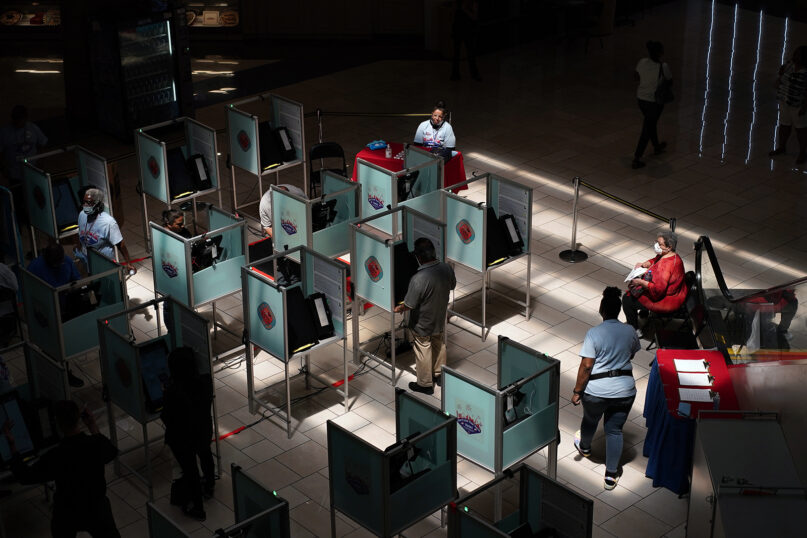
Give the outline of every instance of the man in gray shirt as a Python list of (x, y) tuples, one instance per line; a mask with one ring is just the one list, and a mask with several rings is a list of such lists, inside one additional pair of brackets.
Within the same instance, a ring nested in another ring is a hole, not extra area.
[(443, 335), (445, 329), (446, 315), (450, 293), (456, 287), (456, 277), (450, 265), (437, 261), (434, 244), (428, 238), (419, 238), (415, 241), (414, 252), (420, 266), (417, 272), (410, 281), (403, 304), (396, 306), (394, 312), (400, 313), (410, 310), (409, 327), (412, 332), (416, 363), (417, 382), (409, 382), (410, 390), (432, 395), (434, 391), (433, 382), (439, 383), (442, 367), (446, 360), (446, 352)]
[[(273, 237), (273, 215), (271, 193), (271, 188), (265, 192), (260, 201), (259, 206), (259, 214), (262, 228), (268, 237)], [(301, 197), (306, 198), (305, 192), (301, 189), (295, 186), (288, 184), (281, 184), (276, 186), (279, 189)]]

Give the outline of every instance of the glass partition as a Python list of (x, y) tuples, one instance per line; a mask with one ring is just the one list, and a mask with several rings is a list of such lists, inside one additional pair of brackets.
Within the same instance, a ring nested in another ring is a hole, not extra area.
[(754, 362), (784, 360), (803, 357), (807, 344), (807, 313), (799, 307), (799, 297), (807, 297), (807, 277), (765, 289), (728, 289), (717, 259), (716, 254), (709, 238), (704, 236), (696, 244), (696, 275), (702, 304), (705, 309), (706, 320), (714, 345), (723, 351), (728, 362)]

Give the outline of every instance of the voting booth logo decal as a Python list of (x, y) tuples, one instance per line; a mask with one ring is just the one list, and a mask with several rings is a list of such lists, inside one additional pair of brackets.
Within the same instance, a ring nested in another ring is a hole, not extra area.
[(147, 162), (147, 166), (153, 178), (157, 179), (160, 173), (160, 168), (158, 162), (154, 156), (150, 156)]
[(251, 146), (251, 141), (249, 136), (244, 130), (240, 130), (237, 134), (237, 140), (240, 147), (245, 152), (249, 150)]
[(287, 235), (293, 235), (297, 233), (297, 227), (296, 223), (290, 215), (287, 213), (281, 217), (281, 226)]
[(123, 387), (126, 388), (130, 387), (132, 383), (132, 373), (125, 361), (122, 357), (116, 355), (115, 365), (115, 369), (118, 376), (118, 379)]
[(349, 486), (359, 495), (367, 495), (370, 493), (370, 489), (365, 477), (367, 473), (364, 465), (361, 465), (354, 461), (349, 460), (345, 462), (345, 473), (344, 477)]
[(472, 226), (466, 219), (462, 219), (457, 223), (456, 227), (456, 231), (459, 237), (464, 244), (468, 244), (472, 242), (475, 238), (475, 232)]
[(174, 278), (178, 276), (178, 270), (177, 266), (173, 264), (167, 259), (161, 259), (161, 266), (163, 270), (169, 278)]
[(456, 415), (458, 424), (464, 431), (470, 435), (473, 435), (482, 433), (483, 423), (482, 425), (481, 417), (473, 415), (473, 408), (468, 404), (463, 404), (458, 401)]
[(374, 190), (368, 193), (368, 202), (374, 210), (380, 210), (384, 208), (384, 201), (382, 195), (379, 191), (374, 189)]
[(370, 278), (373, 282), (377, 282), (383, 278), (383, 269), (375, 256), (370, 256), (364, 263), (365, 268)]
[(37, 185), (33, 190), (33, 197), (37, 206), (41, 209), (44, 209), (45, 205), (45, 198), (43, 190)]
[(276, 322), (276, 318), (270, 307), (267, 302), (262, 302), (258, 307), (257, 311), (261, 322), (265, 329), (270, 330), (275, 326)]

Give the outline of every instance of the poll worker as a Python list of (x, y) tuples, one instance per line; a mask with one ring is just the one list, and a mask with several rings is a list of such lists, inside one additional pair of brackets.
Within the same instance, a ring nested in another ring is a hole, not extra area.
[(618, 320), (621, 303), (620, 299), (621, 291), (616, 287), (607, 287), (603, 292), (599, 312), (603, 320), (601, 324), (588, 330), (580, 351), (581, 360), (571, 401), (575, 406), (583, 403), (583, 416), (580, 429), (575, 433), (574, 444), (580, 455), (586, 458), (591, 456), (591, 443), (600, 420), (604, 416), (604, 429), (606, 437), (606, 463), (603, 489), (610, 490), (615, 488), (619, 479), (619, 466), (623, 445), (622, 430), (632, 406), (636, 393), (631, 360), (640, 347), (639, 339), (632, 328)]
[(188, 239), (192, 237), (191, 232), (184, 226), (184, 212), (176, 209), (169, 209), (162, 212), (162, 217), (163, 227), (172, 232), (184, 238)]
[(434, 383), (440, 383), (441, 370), (446, 361), (446, 351), (444, 336), (447, 309), (451, 291), (456, 287), (456, 278), (452, 267), (448, 264), (437, 260), (435, 248), (430, 239), (421, 237), (416, 240), (414, 246), (414, 253), (419, 265), (418, 272), (411, 278), (403, 304), (394, 307), (394, 312), (401, 313), (411, 310), (409, 318), (409, 328), (412, 334), (416, 363), (417, 382), (409, 382), (410, 390), (426, 394), (434, 394)]
[(438, 101), (433, 108), (432, 114), (430, 119), (422, 122), (418, 127), (414, 139), (414, 144), (420, 146), (424, 147), (435, 153), (439, 154), (445, 159), (450, 158), (456, 145), (456, 139), (452, 127), (446, 120), (447, 113), (445, 105), (443, 101)]
[[(267, 236), (271, 238), (273, 237), (273, 217), (272, 210), (271, 189), (265, 192), (260, 201), (259, 208), (259, 214), (262, 228)], [(279, 189), (304, 198), (307, 198), (305, 192), (301, 189), (295, 186), (288, 184), (282, 184), (275, 186)]]
[[(106, 495), (105, 465), (113, 460), (117, 454), (117, 449), (106, 436), (101, 434), (92, 414), (86, 411), (81, 412), (74, 401), (58, 401), (54, 406), (55, 421), (63, 436), (57, 446), (46, 452), (33, 464), (26, 464), (19, 455), (12, 432), (10, 420), (4, 423), (3, 430), (12, 455), (11, 468), (15, 478), (23, 484), (35, 484), (55, 481), (55, 489), (51, 530), (53, 538), (73, 538), (81, 531), (85, 531), (95, 538), (119, 538), (110, 503)], [(90, 435), (82, 431), (81, 421), (88, 428)]]
[(115, 247), (119, 248), (125, 259), (124, 265), (132, 273), (136, 272), (136, 267), (132, 264), (129, 252), (124, 242), (118, 225), (115, 219), (104, 211), (103, 194), (101, 190), (95, 188), (91, 188), (86, 191), (82, 201), (82, 210), (78, 215), (79, 239), (83, 254), (87, 255), (87, 249), (91, 248), (111, 259), (116, 260)]
[(663, 314), (676, 312), (686, 300), (688, 289), (686, 285), (683, 261), (676, 252), (678, 237), (674, 232), (664, 231), (658, 234), (654, 249), (656, 256), (648, 260), (636, 263), (635, 268), (642, 267), (648, 270), (641, 278), (634, 278), (629, 283), (629, 288), (623, 297), (623, 310), (628, 324), (632, 326), (640, 337), (638, 314), (642, 310)]

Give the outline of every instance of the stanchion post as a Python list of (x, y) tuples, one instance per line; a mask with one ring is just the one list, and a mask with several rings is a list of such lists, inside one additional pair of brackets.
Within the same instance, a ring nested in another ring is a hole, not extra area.
[(574, 263), (584, 261), (588, 258), (586, 253), (577, 249), (576, 236), (578, 216), (578, 207), (579, 191), (581, 178), (577, 175), (573, 180), (574, 189), (573, 212), (573, 217), (571, 241), (570, 249), (563, 251), (559, 254), (560, 259), (569, 263)]

